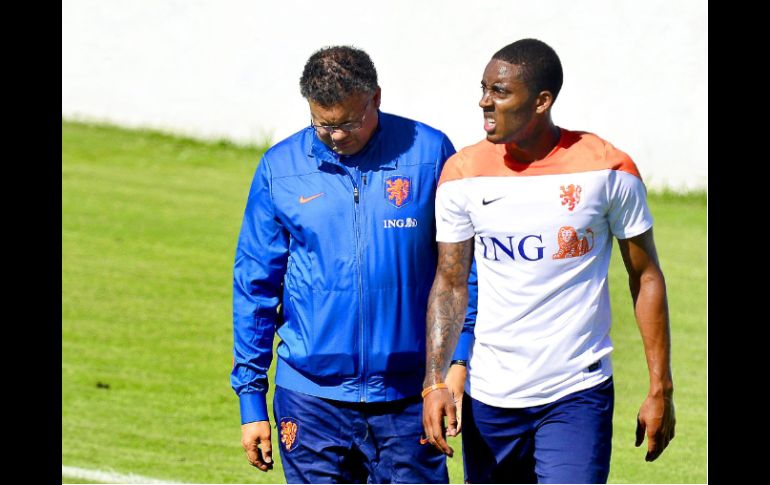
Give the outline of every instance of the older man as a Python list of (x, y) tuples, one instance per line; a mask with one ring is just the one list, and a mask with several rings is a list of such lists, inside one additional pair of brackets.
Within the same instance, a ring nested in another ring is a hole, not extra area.
[[(308, 58), (299, 86), (309, 105), (310, 125), (270, 148), (260, 161), (250, 190), (236, 251), (234, 271), (234, 366), (230, 380), (240, 400), (243, 445), (252, 464), (264, 472), (272, 466), (271, 429), (266, 406), (267, 372), (271, 363), (274, 333), (279, 335), (273, 407), (287, 483), (446, 483), (448, 479), (445, 456), (422, 439), (420, 387), (425, 368), (425, 313), (436, 262), (434, 210), (435, 191), (444, 162), (455, 150), (444, 133), (419, 122), (379, 111), (381, 93), (374, 64), (365, 52), (349, 46), (323, 48)], [(463, 378), (453, 387), (456, 397), (462, 394)], [(468, 359), (458, 346), (458, 360)]]

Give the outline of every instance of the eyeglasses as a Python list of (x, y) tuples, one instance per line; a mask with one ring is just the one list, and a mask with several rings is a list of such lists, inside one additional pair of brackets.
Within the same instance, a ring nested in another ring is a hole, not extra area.
[(368, 107), (373, 98), (372, 96), (367, 102), (364, 109), (364, 113), (359, 121), (346, 123), (339, 125), (318, 125), (314, 123), (311, 116), (311, 126), (320, 132), (330, 135), (337, 131), (341, 131), (348, 133), (360, 129), (363, 125)]

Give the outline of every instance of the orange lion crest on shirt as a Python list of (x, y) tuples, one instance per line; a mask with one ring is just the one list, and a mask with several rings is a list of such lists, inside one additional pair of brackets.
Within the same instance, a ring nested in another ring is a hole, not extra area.
[(582, 191), (582, 187), (578, 185), (571, 184), (567, 186), (560, 186), (561, 192), (562, 205), (567, 205), (568, 210), (572, 211), (579, 202), (580, 200), (580, 195)]
[(280, 423), (281, 430), (280, 435), (280, 440), (284, 445), (287, 451), (292, 451), (296, 442), (297, 433), (298, 427), (296, 421), (291, 418), (283, 418)]
[[(571, 226), (562, 226), (558, 232), (558, 242), (559, 248), (557, 252), (551, 256), (554, 259), (562, 259), (582, 256), (589, 252), (594, 246), (594, 232), (589, 228), (585, 230), (585, 236), (582, 238), (579, 237), (575, 228)], [(590, 235), (590, 246), (588, 241)]]
[(412, 197), (411, 186), (411, 182), (409, 177), (399, 176), (393, 176), (385, 180), (386, 184), (385, 191), (387, 200), (396, 207), (399, 208), (411, 201)]

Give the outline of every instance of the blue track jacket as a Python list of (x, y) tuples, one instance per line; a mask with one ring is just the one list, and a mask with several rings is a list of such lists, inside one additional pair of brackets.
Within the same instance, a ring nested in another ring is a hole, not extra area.
[[(436, 270), (434, 202), (436, 187), (444, 162), (456, 151), (445, 134), (422, 123), (378, 111), (379, 124), (365, 148), (351, 156), (339, 156), (320, 141), (309, 126), (270, 148), (259, 163), (251, 186), (235, 255), (233, 305), (234, 333), (234, 362), (230, 384), (239, 397), (242, 423), (268, 419), (266, 403), (267, 373), (272, 360), (274, 335), (278, 332), (276, 384), (291, 390), (334, 400), (353, 402), (383, 402), (419, 395), (425, 370), (425, 337), (427, 300)], [(466, 359), (473, 326), (467, 323), (454, 357)], [(475, 301), (469, 313), (475, 316)]]

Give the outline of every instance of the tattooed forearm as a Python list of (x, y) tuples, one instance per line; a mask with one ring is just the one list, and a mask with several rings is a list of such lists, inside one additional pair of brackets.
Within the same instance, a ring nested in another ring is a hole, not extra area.
[(436, 276), (429, 296), (426, 323), (426, 374), (424, 382), (425, 387), (441, 382), (446, 372), (462, 326), (467, 309), (468, 297), (467, 281), (472, 262), (473, 242), (472, 238), (460, 243), (438, 243), (438, 262)]

